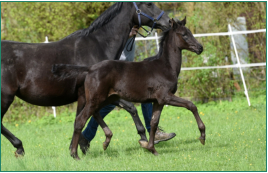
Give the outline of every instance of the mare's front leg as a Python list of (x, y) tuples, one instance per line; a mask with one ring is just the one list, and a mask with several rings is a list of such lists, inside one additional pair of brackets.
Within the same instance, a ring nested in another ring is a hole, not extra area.
[(155, 133), (157, 129), (159, 122), (160, 116), (164, 105), (161, 105), (156, 102), (153, 105), (153, 111), (152, 118), (150, 123), (151, 127), (150, 133), (149, 144), (148, 143), (147, 149), (153, 153), (154, 155), (158, 155), (158, 154), (154, 147)]
[(146, 132), (144, 126), (141, 121), (138, 115), (138, 114), (137, 110), (133, 104), (133, 103), (126, 101), (122, 99), (119, 99), (119, 100), (113, 103), (113, 104), (122, 108), (123, 108), (130, 113), (135, 124), (137, 131), (141, 138), (139, 141), (141, 147), (146, 148), (147, 148), (148, 144), (148, 141), (145, 132)]
[(197, 107), (190, 101), (177, 97), (176, 96), (172, 94), (168, 94), (165, 98), (165, 104), (166, 104), (179, 107), (184, 107), (191, 111), (194, 115), (195, 118), (198, 125), (199, 130), (201, 134), (200, 138), (199, 139), (200, 141), (204, 146), (205, 142), (205, 126), (200, 117), (198, 113)]

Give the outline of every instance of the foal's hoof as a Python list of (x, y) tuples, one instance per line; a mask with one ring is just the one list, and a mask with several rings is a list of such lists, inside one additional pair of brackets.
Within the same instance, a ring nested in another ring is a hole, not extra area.
[(108, 148), (109, 144), (110, 143), (103, 142), (103, 149), (106, 150)]
[(205, 139), (203, 139), (200, 137), (199, 139), (201, 143), (201, 144), (205, 145)]
[(154, 151), (156, 152), (151, 152), (156, 156), (160, 155), (158, 153), (158, 152)]
[(143, 148), (147, 149), (148, 143), (147, 141), (139, 141), (140, 146)]
[(76, 154), (71, 154), (71, 158), (72, 157), (76, 160), (80, 160), (79, 156)]

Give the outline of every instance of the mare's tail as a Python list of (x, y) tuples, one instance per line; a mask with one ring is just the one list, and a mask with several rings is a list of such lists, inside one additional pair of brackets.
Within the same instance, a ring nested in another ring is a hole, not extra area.
[(58, 78), (59, 80), (63, 80), (67, 78), (76, 78), (78, 75), (89, 72), (89, 67), (85, 66), (70, 65), (66, 64), (54, 64), (51, 70), (54, 76)]

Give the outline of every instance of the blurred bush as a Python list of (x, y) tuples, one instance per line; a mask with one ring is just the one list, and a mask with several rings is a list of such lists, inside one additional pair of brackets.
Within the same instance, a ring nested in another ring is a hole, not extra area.
[(49, 36), (49, 41), (55, 41), (59, 40), (76, 31), (80, 29), (86, 28), (103, 12), (113, 3), (110, 2), (1, 2), (1, 20), (2, 24), (1, 31), (1, 40), (10, 40), (15, 41), (37, 43), (45, 41), (45, 36)]
[[(245, 17), (246, 21), (246, 29), (249, 30), (262, 29), (266, 28), (266, 2), (167, 2), (163, 3), (157, 2), (158, 5), (168, 13), (169, 17), (181, 20), (186, 16), (187, 20), (186, 26), (191, 30), (193, 34), (210, 33), (228, 32), (228, 22), (233, 26), (239, 23), (238, 17)], [(212, 69), (204, 70), (182, 71), (179, 77), (177, 95), (186, 98), (203, 102), (214, 100), (225, 99), (230, 100), (234, 94), (244, 95), (243, 92), (244, 90), (240, 75), (235, 74), (232, 68), (228, 69)], [(197, 40), (204, 46), (204, 52), (199, 56), (188, 51), (183, 51), (183, 58), (182, 67), (218, 66), (233, 64), (231, 58), (231, 54), (234, 50), (230, 48), (230, 36), (212, 36), (210, 37), (198, 37)], [(243, 35), (246, 39), (248, 44), (249, 57), (245, 57), (250, 61), (247, 63), (266, 62), (266, 33), (255, 33)], [(254, 92), (251, 94), (262, 93), (266, 90), (264, 86), (266, 85), (266, 72), (263, 67), (258, 67), (254, 68), (249, 68), (249, 70), (244, 71), (246, 81), (249, 91)], [(157, 53), (155, 41), (149, 43), (149, 41), (140, 41), (135, 43), (139, 49), (136, 50), (136, 61), (140, 61), (149, 56), (153, 56)], [(159, 29), (157, 32), (160, 33)]]

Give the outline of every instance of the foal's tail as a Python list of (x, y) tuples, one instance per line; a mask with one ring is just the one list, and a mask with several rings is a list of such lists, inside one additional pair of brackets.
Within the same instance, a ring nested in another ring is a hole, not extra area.
[(67, 78), (76, 78), (78, 75), (89, 72), (89, 67), (85, 66), (70, 65), (66, 64), (54, 64), (51, 70), (54, 76), (58, 78), (59, 80), (63, 80)]

